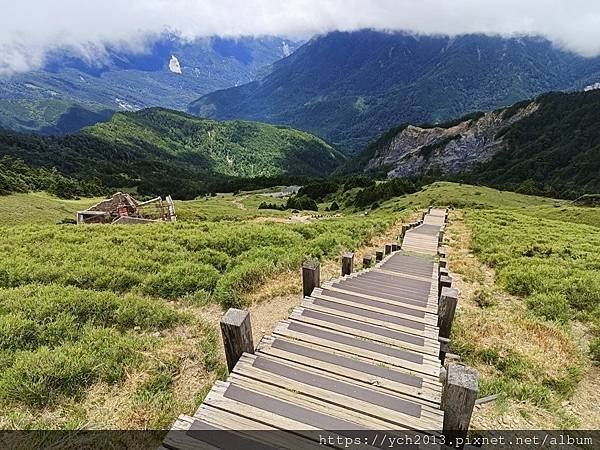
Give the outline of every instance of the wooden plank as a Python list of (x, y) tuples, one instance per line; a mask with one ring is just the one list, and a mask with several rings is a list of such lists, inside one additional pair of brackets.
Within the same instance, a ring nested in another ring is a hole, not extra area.
[(288, 361), (284, 362), (262, 354), (257, 356), (248, 354), (243, 356), (234, 371), (235, 375), (247, 377), (286, 389), (292, 388), (295, 394), (319, 399), (328, 403), (387, 421), (407, 429), (424, 430), (440, 430), (443, 422), (443, 415), (440, 410), (420, 403), (395, 396), (377, 389), (346, 380), (332, 374), (325, 376), (312, 369)]
[(414, 309), (407, 305), (401, 305), (390, 303), (382, 302), (352, 295), (338, 292), (320, 289), (314, 291), (311, 297), (325, 300), (332, 303), (352, 306), (358, 308), (380, 313), (393, 315), (399, 318), (403, 318), (414, 321), (422, 322), (436, 327), (438, 320), (437, 315)]
[(354, 277), (349, 277), (342, 281), (346, 282), (353, 281), (363, 283), (375, 284), (392, 288), (397, 289), (400, 291), (409, 292), (417, 295), (429, 291), (433, 280), (430, 273), (428, 279), (418, 280), (407, 278), (400, 278), (393, 275), (387, 274), (377, 271), (372, 271), (358, 274)]
[(304, 300), (315, 307), (315, 309), (320, 308), (328, 309), (328, 313), (342, 315), (357, 320), (365, 321), (373, 324), (406, 331), (414, 334), (433, 335), (437, 334), (437, 324), (428, 319), (435, 319), (435, 315), (429, 315), (423, 312), (423, 316), (418, 316), (422, 311), (409, 310), (406, 308), (368, 300), (364, 303), (353, 299), (348, 300), (344, 299), (336, 299), (330, 300), (316, 292), (314, 296), (308, 297)]
[(339, 375), (368, 385), (395, 392), (399, 396), (411, 397), (439, 408), (441, 397), (441, 382), (426, 377), (409, 374), (393, 368), (338, 354), (333, 351), (312, 346), (308, 344), (275, 337), (265, 336), (259, 345), (259, 353), (298, 363), (314, 369)]
[[(424, 324), (426, 323), (412, 321), (366, 309), (362, 309), (310, 297), (303, 300), (300, 309), (305, 311), (304, 316), (330, 323), (327, 327), (333, 327), (338, 330), (342, 327), (347, 327), (364, 332), (371, 332), (386, 337), (391, 340), (403, 340), (401, 333), (411, 336), (416, 336), (421, 339), (437, 342), (439, 333), (437, 327)], [(313, 317), (317, 314), (323, 317)], [(419, 324), (421, 327), (414, 326)]]
[(374, 361), (385, 362), (395, 366), (404, 368), (412, 372), (425, 374), (434, 377), (439, 377), (440, 364), (438, 359), (430, 355), (421, 354), (399, 348), (360, 339), (330, 330), (326, 330), (306, 324), (288, 320), (288, 321), (279, 322), (273, 334), (285, 336), (329, 348), (339, 350), (346, 353), (359, 355)]
[(353, 320), (342, 316), (329, 314), (304, 307), (296, 307), (288, 319), (336, 331), (342, 333), (376, 342), (380, 342), (392, 346), (435, 356), (439, 356), (439, 342), (431, 336), (421, 336), (379, 326), (364, 322)]
[(325, 284), (324, 283), (323, 288), (329, 291), (351, 294), (355, 296), (382, 302), (398, 305), (402, 305), (407, 306), (413, 309), (435, 314), (437, 313), (437, 305), (434, 301), (430, 301), (427, 305), (417, 304), (409, 299), (392, 299), (384, 297), (356, 291), (357, 290), (346, 289), (342, 287), (336, 287)]
[(381, 291), (395, 293), (417, 300), (422, 299), (426, 299), (431, 290), (431, 283), (422, 286), (418, 286), (391, 281), (383, 278), (379, 279), (374, 277), (357, 277), (353, 279), (342, 280), (339, 284), (349, 286), (366, 286)]

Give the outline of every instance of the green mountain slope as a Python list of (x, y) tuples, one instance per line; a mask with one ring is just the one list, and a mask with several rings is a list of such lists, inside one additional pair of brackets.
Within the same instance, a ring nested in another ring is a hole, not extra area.
[(450, 178), (472, 183), (485, 184), (528, 193), (571, 197), (584, 193), (600, 193), (600, 89), (586, 92), (545, 94), (532, 101), (520, 102), (508, 108), (471, 115), (441, 125), (402, 125), (390, 130), (367, 146), (354, 158), (338, 169), (338, 173), (385, 172), (388, 177), (415, 177), (423, 175)]
[(51, 99), (0, 99), (0, 127), (21, 132), (32, 132), (42, 134), (64, 134), (74, 132), (84, 127), (109, 120), (116, 111), (105, 106), (87, 102), (77, 103), (69, 100)]
[(206, 190), (209, 182), (229, 177), (259, 177), (284, 175), (321, 176), (329, 174), (344, 161), (344, 157), (319, 138), (304, 132), (285, 127), (242, 121), (222, 122), (194, 117), (183, 113), (159, 108), (153, 108), (131, 113), (118, 113), (108, 122), (88, 127), (77, 133), (60, 137), (52, 136), (43, 137), (0, 131), (0, 155), (10, 155), (34, 166), (53, 167), (65, 174), (89, 180), (101, 180), (106, 186), (135, 188), (143, 194), (171, 193), (182, 198), (193, 197)]
[(309, 131), (321, 136), (345, 153), (355, 153), (376, 136), (398, 123), (442, 122), (473, 111), (494, 109), (553, 90), (565, 90), (584, 87), (600, 79), (600, 58), (584, 58), (556, 48), (550, 42), (537, 38), (504, 38), (492, 36), (468, 35), (451, 38), (440, 36), (413, 36), (401, 33), (383, 33), (366, 30), (357, 32), (336, 32), (312, 39), (287, 58), (273, 63), (273, 70), (264, 78), (248, 84), (211, 93), (191, 103), (188, 109), (195, 114), (222, 119), (244, 119), (284, 124)]
[(477, 165), (465, 178), (474, 182), (514, 188), (526, 193), (572, 194), (600, 192), (600, 90), (568, 94), (560, 93), (550, 93), (535, 100), (540, 106), (535, 112), (498, 133), (497, 137), (507, 144), (487, 162)]

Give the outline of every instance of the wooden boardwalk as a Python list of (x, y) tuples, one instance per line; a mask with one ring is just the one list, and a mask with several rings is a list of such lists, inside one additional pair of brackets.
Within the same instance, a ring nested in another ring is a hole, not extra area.
[[(425, 215), (421, 224), (406, 230), (400, 251), (392, 252), (371, 268), (329, 281), (316, 288), (293, 310), (288, 319), (278, 323), (272, 334), (261, 339), (254, 354), (244, 353), (225, 382), (217, 381), (194, 416), (180, 415), (172, 430), (236, 430), (237, 439), (244, 439), (244, 430), (284, 430), (280, 433), (262, 433), (261, 448), (316, 448), (321, 446), (301, 430), (425, 430), (434, 435), (442, 432), (443, 414), (441, 409), (440, 354), (438, 319), (438, 237), (445, 224), (446, 210), (434, 209)], [(214, 448), (232, 448), (232, 441), (214, 442), (201, 433), (171, 431), (162, 444), (168, 449)]]

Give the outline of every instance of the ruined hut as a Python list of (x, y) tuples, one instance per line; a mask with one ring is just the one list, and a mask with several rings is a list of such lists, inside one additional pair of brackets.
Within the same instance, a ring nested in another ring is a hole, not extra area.
[(164, 200), (160, 197), (155, 198), (144, 202), (140, 202), (135, 199), (129, 194), (121, 192), (117, 192), (109, 199), (103, 201), (93, 206), (86, 210), (77, 212), (77, 224), (101, 223), (122, 224), (136, 224), (151, 223), (161, 221), (176, 221), (175, 207), (171, 196), (167, 196)]

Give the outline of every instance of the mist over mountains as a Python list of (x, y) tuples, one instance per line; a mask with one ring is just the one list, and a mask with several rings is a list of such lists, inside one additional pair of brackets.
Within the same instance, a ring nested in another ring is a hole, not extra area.
[(0, 126), (15, 130), (40, 132), (44, 134), (72, 132), (83, 126), (106, 120), (111, 117), (106, 110), (136, 110), (147, 107), (158, 106), (181, 110), (200, 95), (220, 89), (250, 82), (268, 73), (270, 64), (290, 54), (297, 46), (296, 42), (278, 37), (227, 39), (215, 37), (185, 42), (171, 35), (152, 43), (145, 52), (137, 53), (111, 47), (93, 59), (86, 59), (63, 50), (56, 50), (48, 56), (45, 66), (39, 70), (0, 77)]

